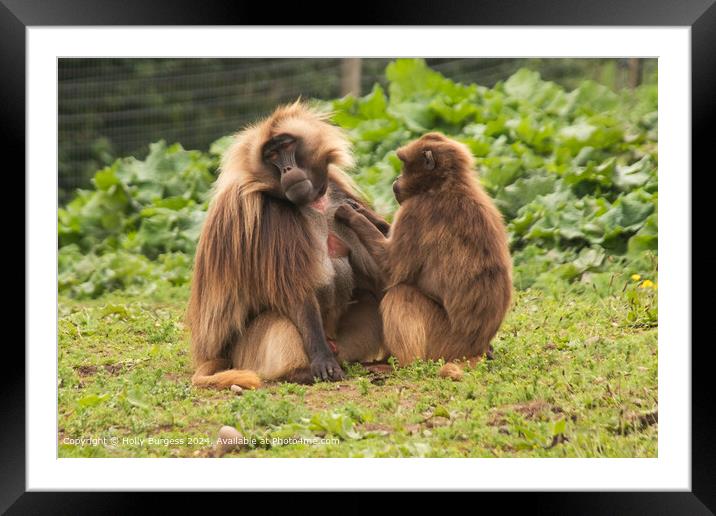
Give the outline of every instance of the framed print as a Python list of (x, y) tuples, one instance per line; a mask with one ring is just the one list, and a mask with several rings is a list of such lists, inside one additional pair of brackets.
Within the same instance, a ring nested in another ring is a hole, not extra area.
[(284, 21), (221, 6), (98, 6), (63, 0), (50, 7), (2, 0), (3, 41), (5, 156), (20, 156), (26, 171), (26, 349), (2, 393), (11, 445), (4, 447), (2, 507), (11, 513), (135, 509), (137, 501), (114, 491), (551, 491), (530, 496), (557, 512), (624, 512), (629, 510), (708, 514), (716, 504), (708, 403), (706, 339), (694, 339), (692, 321), (706, 320), (707, 301), (692, 298), (692, 274), (708, 285), (705, 223), (708, 187), (693, 188), (693, 168), (710, 150), (716, 8), (708, 1), (644, 6), (640, 2), (535, 4), (516, 2), (458, 6), (433, 13), (427, 3), (359, 10), (351, 25), (283, 25)]

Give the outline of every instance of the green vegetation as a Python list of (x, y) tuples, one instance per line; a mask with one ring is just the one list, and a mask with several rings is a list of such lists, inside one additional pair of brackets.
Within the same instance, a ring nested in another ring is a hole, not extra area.
[[(327, 106), (335, 111), (334, 121), (350, 132), (359, 163), (354, 177), (380, 212), (390, 216), (396, 207), (390, 186), (400, 168), (394, 149), (430, 130), (440, 130), (467, 144), (476, 157), (481, 179), (507, 219), (515, 265), (515, 285), (521, 289), (536, 284), (547, 289), (556, 282), (591, 278), (601, 282), (613, 271), (643, 274), (650, 273), (657, 244), (657, 152), (656, 85), (648, 85), (616, 94), (590, 80), (568, 93), (555, 83), (542, 81), (537, 73), (524, 69), (493, 88), (453, 83), (416, 60), (400, 60), (387, 66), (388, 94), (378, 84), (367, 97), (339, 99)], [(188, 282), (193, 251), (206, 208), (206, 197), (228, 137), (217, 141), (207, 154), (160, 142), (152, 145), (145, 161), (127, 158), (97, 172), (93, 180), (96, 189), (83, 191), (59, 212), (60, 271), (59, 290), (76, 298), (95, 297), (118, 288), (139, 292)]]
[[(58, 164), (60, 204), (64, 204), (73, 198), (75, 188), (89, 188), (95, 172), (122, 156), (146, 157), (148, 143), (156, 140), (158, 135), (170, 142), (181, 142), (186, 148), (207, 149), (212, 141), (271, 110), (279, 103), (292, 100), (297, 91), (305, 98), (329, 99), (340, 96), (342, 59), (333, 58), (259, 58), (237, 59), (195, 58), (73, 58), (58, 60), (59, 135)], [(470, 82), (477, 76), (481, 85), (491, 86), (523, 67), (539, 70), (543, 78), (556, 81), (570, 89), (578, 86), (584, 79), (593, 78), (617, 91), (629, 83), (628, 61), (624, 59), (454, 58), (428, 58), (429, 65), (452, 79)], [(361, 59), (361, 91), (370, 91), (374, 83), (386, 84), (384, 73), (389, 58)], [(644, 82), (652, 81), (657, 67), (657, 59), (643, 59), (640, 65)]]
[[(187, 336), (182, 323), (187, 287), (171, 288), (153, 296), (129, 297), (115, 293), (90, 302), (61, 298), (59, 329), (59, 456), (209, 456), (221, 425), (232, 425), (257, 443), (232, 452), (231, 456), (274, 457), (368, 456), (589, 457), (655, 457), (657, 453), (657, 330), (649, 321), (648, 306), (655, 302), (656, 290), (616, 273), (611, 286), (603, 295), (571, 286), (556, 296), (534, 289), (518, 292), (515, 305), (494, 343), (497, 359), (479, 364), (458, 383), (438, 376), (439, 363), (421, 362), (389, 374), (370, 373), (357, 364), (347, 367), (348, 381), (313, 385), (277, 384), (238, 396), (230, 391), (210, 391), (192, 388)], [(326, 438), (330, 444), (276, 444), (273, 438)], [(65, 439), (105, 438), (109, 444), (80, 446), (65, 443)]]
[(568, 93), (555, 83), (542, 81), (536, 72), (523, 69), (493, 88), (452, 83), (416, 60), (400, 60), (388, 66), (386, 73), (389, 83), (387, 94), (379, 85), (364, 99), (347, 98), (332, 102), (336, 122), (348, 130), (356, 144), (359, 165), (357, 181), (369, 194), (379, 211), (391, 214), (397, 206), (390, 187), (401, 166), (394, 149), (430, 130), (439, 130), (465, 143), (475, 155), (481, 180), (506, 217), (516, 269), (515, 285), (522, 289), (536, 282), (545, 287), (561, 280), (573, 281), (596, 272), (616, 270), (642, 274), (652, 265), (644, 252), (657, 248), (657, 107), (656, 84), (617, 94), (590, 80)]
[[(187, 338), (182, 324), (194, 249), (205, 213), (208, 193), (228, 138), (217, 141), (207, 153), (155, 142), (145, 160), (125, 158), (95, 173), (93, 190), (82, 191), (59, 212), (59, 440), (61, 456), (207, 456), (221, 424), (231, 425), (258, 442), (239, 453), (250, 456), (657, 456), (657, 100), (655, 83), (617, 93), (589, 80), (570, 92), (525, 68), (491, 88), (453, 83), (417, 60), (400, 60), (388, 65), (386, 89), (376, 85), (369, 95), (323, 103), (353, 140), (358, 160), (355, 179), (378, 210), (390, 217), (396, 208), (390, 186), (400, 167), (394, 149), (430, 130), (439, 130), (465, 143), (475, 155), (481, 181), (495, 199), (507, 222), (515, 267), (516, 303), (494, 343), (497, 358), (468, 371), (460, 383), (437, 377), (438, 363), (421, 363), (387, 374), (370, 373), (357, 365), (348, 366), (349, 380), (306, 387), (283, 383), (242, 395), (191, 388)], [(271, 446), (260, 440), (293, 436), (339, 438), (340, 444)], [(80, 437), (119, 438), (118, 445), (80, 446), (63, 442)], [(121, 443), (123, 438), (198, 439), (194, 444)]]

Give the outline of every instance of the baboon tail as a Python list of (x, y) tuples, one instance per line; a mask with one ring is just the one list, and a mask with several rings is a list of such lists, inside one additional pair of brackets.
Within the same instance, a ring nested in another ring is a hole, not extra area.
[(243, 388), (255, 389), (261, 387), (261, 380), (256, 372), (249, 370), (226, 369), (231, 366), (230, 361), (219, 359), (205, 362), (198, 367), (192, 378), (192, 384), (198, 387), (217, 388), (228, 388), (232, 385), (237, 385)]
[[(467, 366), (471, 368), (475, 367), (479, 361), (483, 360), (483, 355), (482, 355), (460, 360), (455, 360), (445, 363), (441, 368), (438, 373), (440, 377), (451, 379), (455, 381), (459, 381), (462, 379), (464, 372), (464, 368)], [(487, 352), (484, 357), (489, 360), (493, 359), (493, 347), (490, 345)]]
[(439, 371), (439, 376), (443, 378), (448, 378), (454, 381), (459, 381), (462, 379), (464, 372), (462, 366), (455, 362), (448, 362), (443, 365)]

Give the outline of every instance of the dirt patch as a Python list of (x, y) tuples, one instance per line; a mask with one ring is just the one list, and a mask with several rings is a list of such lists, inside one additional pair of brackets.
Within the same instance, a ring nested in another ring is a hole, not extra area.
[(441, 417), (431, 417), (430, 419), (426, 420), (424, 424), (426, 428), (430, 429), (440, 427), (447, 426), (451, 425), (451, 420), (447, 418)]
[(355, 386), (351, 384), (342, 383), (337, 385), (335, 391), (340, 392), (355, 392)]
[(116, 363), (118, 364), (106, 364), (103, 366), (106, 372), (110, 374), (111, 375), (116, 375), (120, 373), (123, 369), (125, 367), (120, 363)]
[(423, 428), (421, 424), (411, 424), (405, 426), (405, 431), (410, 434), (413, 435), (418, 435), (422, 433)]
[(369, 432), (382, 432), (391, 433), (393, 428), (390, 425), (381, 423), (373, 422), (363, 423), (359, 427), (362, 431)]
[(643, 431), (650, 426), (658, 424), (658, 410), (655, 411), (641, 414), (635, 413), (630, 413), (626, 414), (618, 427), (613, 429), (616, 434), (623, 435), (627, 435), (633, 432)]
[(534, 400), (529, 402), (519, 404), (509, 405), (498, 409), (494, 409), (488, 420), (488, 425), (501, 427), (508, 424), (507, 414), (513, 412), (518, 413), (528, 420), (534, 420), (544, 418), (549, 418), (549, 413), (554, 414), (560, 414), (564, 412), (560, 407), (554, 406), (543, 400)]
[(176, 383), (180, 381), (182, 381), (186, 378), (188, 378), (188, 376), (181, 375), (176, 373), (166, 373), (162, 376), (167, 380)]
[(309, 386), (306, 390), (303, 402), (309, 410), (315, 411), (318, 410), (325, 410), (334, 406), (352, 401), (363, 403), (365, 399), (363, 395), (358, 392), (355, 385), (350, 383), (335, 384), (335, 387), (329, 390), (321, 389), (313, 389)]
[(638, 423), (642, 428), (653, 425), (658, 423), (658, 410), (653, 412), (645, 414), (639, 415), (637, 419)]
[(85, 377), (95, 375), (98, 369), (97, 366), (80, 366), (75, 368), (75, 370), (78, 374), (81, 377)]
[(370, 379), (370, 383), (374, 385), (380, 386), (384, 385), (386, 381), (390, 376), (390, 374), (378, 373), (372, 373), (367, 377)]
[[(305, 406), (311, 411), (320, 411), (335, 408), (350, 402), (354, 402), (367, 409), (377, 409), (381, 412), (388, 410), (397, 413), (404, 413), (412, 410), (416, 402), (412, 392), (400, 386), (390, 385), (386, 386), (378, 385), (370, 388), (368, 394), (363, 394), (356, 382), (352, 381), (345, 383), (337, 384), (329, 390), (323, 389), (314, 389), (308, 387), (302, 401)], [(395, 406), (390, 408), (381, 407), (381, 401), (387, 398), (395, 400)]]
[(156, 434), (163, 432), (168, 432), (173, 430), (176, 429), (176, 425), (173, 423), (165, 423), (157, 426), (153, 429)]
[(107, 373), (113, 376), (119, 374), (124, 367), (120, 362), (116, 364), (106, 364), (102, 366), (88, 365), (75, 367), (75, 370), (79, 376), (83, 378), (86, 377), (95, 375), (100, 369), (104, 369)]

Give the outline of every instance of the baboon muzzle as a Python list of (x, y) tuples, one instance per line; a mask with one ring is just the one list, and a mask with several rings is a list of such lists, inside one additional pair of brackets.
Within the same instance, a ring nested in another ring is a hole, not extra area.
[(297, 168), (295, 157), (295, 150), (292, 146), (288, 145), (285, 147), (280, 147), (277, 149), (278, 157), (273, 161), (274, 165), (278, 168), (282, 176), (286, 173), (292, 170)]
[(307, 204), (313, 200), (312, 196), (314, 188), (312, 183), (306, 171), (297, 166), (295, 154), (296, 147), (293, 141), (290, 137), (282, 136), (278, 136), (271, 141), (264, 149), (264, 154), (268, 156), (268, 160), (279, 170), (281, 187), (286, 198), (293, 203), (299, 205)]
[(397, 202), (400, 204), (402, 203), (402, 200), (400, 192), (399, 180), (400, 176), (393, 182), (392, 187), (392, 189)]
[(313, 192), (313, 185), (306, 174), (302, 169), (294, 167), (285, 172), (282, 172), (281, 179), (281, 186), (284, 191), (286, 198), (293, 203), (298, 205), (305, 204), (312, 201), (311, 195)]

